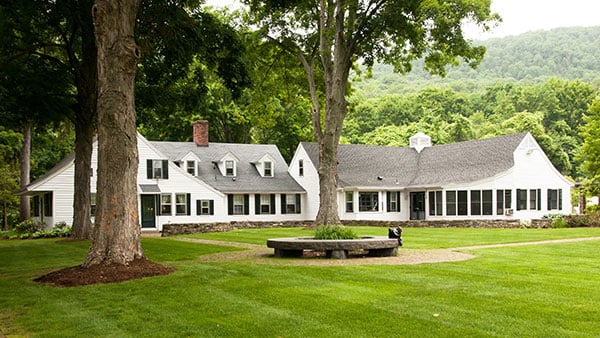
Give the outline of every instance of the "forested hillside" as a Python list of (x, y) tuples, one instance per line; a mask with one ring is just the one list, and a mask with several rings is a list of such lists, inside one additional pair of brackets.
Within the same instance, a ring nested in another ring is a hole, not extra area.
[(483, 91), (485, 87), (500, 82), (519, 82), (525, 84), (541, 83), (553, 77), (571, 80), (579, 79), (600, 86), (600, 27), (560, 28), (548, 31), (529, 32), (521, 35), (475, 42), (484, 46), (487, 50), (484, 59), (478, 68), (474, 70), (466, 65), (450, 68), (445, 78), (434, 77), (424, 72), (422, 63), (415, 63), (412, 72), (405, 75), (393, 73), (393, 67), (385, 65), (375, 65), (371, 78), (353, 83), (356, 90), (365, 97), (376, 97), (387, 94), (414, 93), (427, 86), (440, 86), (447, 87), (463, 92)]

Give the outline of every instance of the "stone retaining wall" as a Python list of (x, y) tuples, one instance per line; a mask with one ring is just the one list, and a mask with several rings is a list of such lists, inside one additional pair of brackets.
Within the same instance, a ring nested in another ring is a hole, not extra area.
[[(457, 228), (518, 228), (522, 227), (541, 228), (551, 228), (551, 219), (541, 219), (528, 222), (523, 222), (519, 220), (464, 220), (430, 221), (426, 220), (420, 221), (342, 221), (343, 225), (357, 226), (394, 227), (412, 227), (417, 228), (421, 227), (442, 228), (456, 227)], [(240, 229), (275, 228), (290, 227), (305, 227), (313, 225), (309, 222), (299, 222), (286, 221), (282, 222), (239, 222), (205, 223), (173, 224), (163, 224), (162, 236), (168, 236), (184, 234), (215, 232), (222, 232)]]

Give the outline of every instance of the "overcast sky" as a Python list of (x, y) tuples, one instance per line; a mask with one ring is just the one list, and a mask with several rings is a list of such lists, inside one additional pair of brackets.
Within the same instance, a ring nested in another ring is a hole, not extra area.
[(492, 11), (500, 14), (504, 21), (490, 33), (482, 34), (477, 34), (473, 33), (474, 37), (480, 38), (501, 37), (511, 35), (516, 35), (530, 31), (541, 30), (546, 30), (559, 27), (590, 26), (600, 26), (600, 0), (492, 0)]
[[(546, 30), (559, 27), (590, 26), (600, 26), (600, 0), (492, 0), (492, 11), (500, 14), (504, 21), (489, 33), (482, 34), (479, 30), (468, 30), (468, 37), (472, 38), (483, 39), (493, 37), (501, 37), (511, 35), (516, 35), (530, 31), (541, 30)], [(239, 2), (235, 0), (207, 0), (207, 4), (215, 6)]]

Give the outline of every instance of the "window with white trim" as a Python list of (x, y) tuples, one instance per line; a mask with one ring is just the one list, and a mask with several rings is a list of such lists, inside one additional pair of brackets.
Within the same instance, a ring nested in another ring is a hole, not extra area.
[(163, 177), (163, 161), (161, 160), (152, 160), (152, 168), (153, 178), (157, 179)]
[(214, 215), (214, 200), (197, 200), (196, 203), (196, 214), (199, 215)]
[(260, 197), (260, 213), (263, 214), (270, 214), (271, 210), (271, 196), (268, 194), (261, 194)]
[(505, 211), (512, 208), (512, 191), (509, 189), (498, 189), (500, 190), (496, 190), (496, 207), (497, 209), (496, 214), (499, 215), (504, 215)]
[(351, 190), (350, 192), (346, 192), (345, 197), (346, 195), (346, 212), (353, 212), (353, 196), (354, 194)]
[(96, 209), (96, 193), (90, 193), (90, 215), (91, 217), (95, 217)]
[(272, 177), (273, 175), (273, 170), (272, 166), (273, 166), (272, 162), (268, 161), (267, 161), (263, 163), (264, 167), (264, 176), (267, 177)]
[(541, 210), (541, 189), (530, 189), (530, 193), (529, 198), (530, 202), (529, 206), (530, 210)]
[(443, 211), (442, 191), (430, 191), (429, 194), (429, 215), (432, 216), (441, 216)]
[(244, 204), (245, 206), (244, 200), (244, 196), (242, 195), (234, 195), (233, 198), (233, 214), (238, 215), (244, 214)]
[(451, 216), (455, 216), (457, 213), (456, 192), (457, 191), (446, 191), (446, 215)]
[(304, 175), (304, 163), (303, 159), (300, 159), (298, 163), (298, 173), (300, 177), (303, 177)]
[(378, 192), (360, 192), (359, 195), (359, 211), (363, 212), (374, 211), (379, 211), (379, 206), (378, 199), (379, 195)]
[(562, 210), (562, 189), (548, 189), (547, 192), (547, 210)]
[(172, 199), (171, 194), (161, 194), (160, 197), (160, 215), (172, 215)]
[(297, 214), (301, 213), (301, 199), (300, 194), (281, 194), (281, 208), (282, 214)]
[(517, 210), (527, 210), (527, 205), (528, 199), (527, 201), (528, 191), (525, 189), (517, 189)]
[(189, 161), (186, 161), (186, 170), (188, 174), (190, 174), (194, 176), (196, 175), (196, 168), (195, 161), (191, 160), (187, 160)]
[(228, 176), (235, 176), (235, 162), (232, 160), (226, 160), (225, 163), (225, 175)]
[(175, 194), (175, 199), (176, 215), (189, 215), (188, 205), (189, 203), (188, 202), (189, 194), (183, 193), (179, 193)]

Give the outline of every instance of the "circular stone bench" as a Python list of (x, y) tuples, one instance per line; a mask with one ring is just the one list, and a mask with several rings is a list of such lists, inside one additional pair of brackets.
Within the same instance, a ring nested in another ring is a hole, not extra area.
[(332, 240), (320, 240), (313, 237), (281, 238), (267, 239), (267, 247), (273, 248), (275, 257), (303, 257), (304, 250), (325, 251), (328, 258), (344, 259), (348, 257), (348, 251), (357, 250), (368, 250), (367, 256), (375, 257), (396, 256), (399, 243), (397, 239), (392, 239), (382, 236), (364, 237), (358, 239)]

